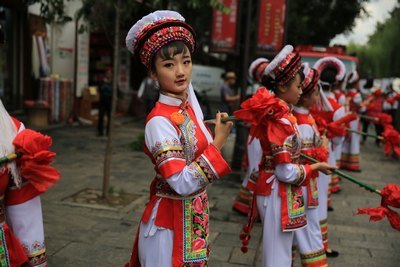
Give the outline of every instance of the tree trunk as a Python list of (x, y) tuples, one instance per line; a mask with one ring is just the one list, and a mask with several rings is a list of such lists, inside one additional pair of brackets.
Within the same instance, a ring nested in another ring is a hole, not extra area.
[(115, 7), (116, 11), (115, 22), (114, 45), (113, 70), (113, 92), (111, 108), (110, 121), (110, 126), (108, 134), (107, 143), (105, 153), (103, 179), (103, 198), (107, 198), (109, 189), (110, 179), (110, 169), (113, 145), (112, 144), (114, 126), (115, 110), (116, 112), (117, 94), (118, 75), (119, 67), (119, 32), (120, 10), (120, 1), (122, 0), (118, 0)]
[[(251, 24), (252, 4), (253, 0), (248, 0), (246, 9), (245, 36), (244, 50), (242, 70), (242, 74), (241, 95), (240, 104), (244, 101), (246, 97), (247, 83), (247, 79), (246, 79), (248, 71), (251, 40), (250, 41)], [(236, 135), (234, 151), (233, 158), (231, 164), (232, 169), (236, 171), (240, 171), (243, 156), (247, 142), (248, 131), (242, 122), (236, 122)]]

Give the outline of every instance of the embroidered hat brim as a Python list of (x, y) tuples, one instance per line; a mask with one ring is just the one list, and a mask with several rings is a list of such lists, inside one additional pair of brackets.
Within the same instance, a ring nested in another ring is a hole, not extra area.
[(315, 86), (318, 82), (319, 78), (319, 74), (318, 71), (313, 68), (306, 68), (304, 72), (305, 77), (301, 84), (303, 93), (303, 95), (306, 95), (312, 91)]
[(249, 67), (248, 72), (249, 78), (254, 82), (260, 82), (262, 76), (265, 69), (269, 63), (269, 60), (265, 58), (258, 58), (252, 62)]
[(342, 81), (343, 81), (344, 78), (346, 73), (346, 68), (343, 62), (337, 58), (329, 56), (330, 57), (323, 57), (316, 61), (313, 67), (315, 69), (321, 74), (326, 68), (334, 68), (338, 71), (335, 78), (337, 82)]
[(277, 83), (285, 84), (286, 83), (293, 79), (300, 69), (301, 67), (301, 58), (297, 52), (293, 52), (293, 46), (289, 45), (286, 45), (271, 62), (267, 66), (264, 71), (264, 75), (268, 75), (272, 77), (275, 81)]

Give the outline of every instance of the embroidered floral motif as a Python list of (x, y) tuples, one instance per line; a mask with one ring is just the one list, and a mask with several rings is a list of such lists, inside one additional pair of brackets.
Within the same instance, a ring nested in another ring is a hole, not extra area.
[(7, 248), (5, 236), (3, 227), (0, 226), (0, 266), (9, 267), (10, 265), (9, 256)]
[(157, 166), (161, 166), (164, 163), (172, 158), (179, 160), (185, 160), (185, 157), (183, 152), (183, 148), (179, 141), (175, 139), (171, 141), (167, 139), (165, 139), (163, 143), (157, 141), (155, 145), (151, 147), (151, 150), (152, 154)]
[(202, 172), (201, 173), (203, 174), (202, 177), (209, 181), (211, 183), (215, 180), (219, 179), (219, 178), (214, 170), (205, 157), (203, 155), (199, 157), (198, 157), (195, 162), (200, 168)]
[(195, 153), (198, 151), (197, 145), (196, 130), (196, 126), (189, 116), (187, 114), (185, 110), (182, 114), (185, 116), (185, 121), (181, 124), (179, 126), (179, 130), (180, 128), (182, 134), (181, 137), (181, 143), (183, 146), (185, 158), (188, 165), (192, 162), (195, 157)]
[(35, 267), (46, 267), (47, 265), (47, 258), (45, 253), (46, 251), (44, 242), (36, 241), (32, 242), (34, 243), (28, 244), (24, 244), (22, 245), (26, 254), (27, 254), (29, 258), (30, 266)]
[(198, 262), (202, 265), (194, 265), (197, 266), (206, 266), (209, 253), (208, 241), (209, 227), (209, 212), (208, 201), (206, 193), (204, 193), (199, 196), (193, 199), (188, 200), (184, 200), (183, 204), (184, 212), (184, 223), (183, 227), (184, 239), (184, 262)]
[(287, 204), (288, 216), (286, 224), (284, 227), (285, 230), (289, 230), (299, 228), (307, 224), (305, 213), (305, 207), (301, 188), (294, 185), (287, 184), (286, 187)]

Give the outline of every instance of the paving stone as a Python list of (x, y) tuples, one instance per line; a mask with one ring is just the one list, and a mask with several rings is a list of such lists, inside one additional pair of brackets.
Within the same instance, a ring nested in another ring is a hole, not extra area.
[(255, 249), (251, 249), (249, 248), (247, 253), (242, 253), (240, 249), (241, 248), (234, 248), (232, 254), (231, 258), (230, 258), (229, 262), (237, 264), (246, 264), (251, 266), (254, 265), (255, 260), (256, 250)]

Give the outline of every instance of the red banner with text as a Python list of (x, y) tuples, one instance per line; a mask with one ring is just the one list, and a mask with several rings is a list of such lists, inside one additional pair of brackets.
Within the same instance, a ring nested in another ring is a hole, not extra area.
[(239, 0), (218, 0), (218, 2), (222, 4), (229, 9), (229, 13), (224, 13), (224, 12), (216, 8), (213, 9), (213, 17), (211, 35), (211, 46), (210, 50), (213, 52), (235, 52), (236, 48), (236, 36), (237, 28), (238, 8), (238, 4)]
[(258, 27), (257, 50), (258, 53), (271, 52), (277, 52), (281, 49), (283, 45), (285, 16), (286, 2), (285, 0), (259, 0), (259, 22)]

